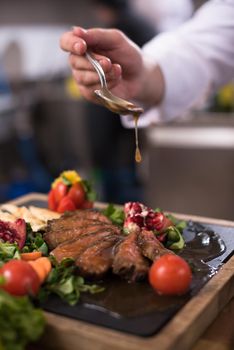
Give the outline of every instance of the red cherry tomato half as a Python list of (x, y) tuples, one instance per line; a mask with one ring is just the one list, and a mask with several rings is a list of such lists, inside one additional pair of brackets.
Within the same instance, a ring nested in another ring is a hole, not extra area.
[(59, 213), (64, 213), (66, 211), (72, 211), (76, 210), (76, 207), (74, 203), (71, 198), (70, 198), (67, 196), (65, 196), (60, 202), (58, 206), (57, 211)]
[(190, 268), (188, 264), (185, 260), (178, 256), (173, 254), (166, 254), (154, 262), (149, 271), (149, 281), (151, 285), (159, 294), (170, 295), (181, 295), (187, 292), (189, 289), (192, 278), (192, 273)]
[(85, 200), (86, 193), (85, 192), (84, 188), (81, 183), (76, 183), (72, 185), (68, 192), (68, 197), (72, 200), (76, 207), (76, 208), (80, 208), (83, 203)]
[(59, 181), (53, 189), (54, 191), (55, 202), (59, 203), (62, 199), (63, 198), (64, 198), (67, 193), (68, 189), (67, 185), (66, 185), (61, 181)]
[(57, 203), (55, 199), (54, 191), (55, 190), (51, 189), (48, 194), (48, 206), (50, 210), (55, 211), (56, 211), (57, 207)]
[(40, 286), (40, 282), (38, 277), (36, 273), (29, 263), (24, 261), (20, 260), (13, 259), (3, 265), (0, 270), (0, 275), (4, 277), (5, 280), (3, 284), (0, 285), (0, 287), (9, 293), (16, 296), (31, 295), (36, 295), (38, 292)]

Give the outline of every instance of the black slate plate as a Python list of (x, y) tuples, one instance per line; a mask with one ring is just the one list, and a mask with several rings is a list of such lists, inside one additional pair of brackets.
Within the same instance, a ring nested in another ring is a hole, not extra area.
[[(180, 253), (195, 267), (192, 285), (190, 291), (185, 296), (171, 297), (165, 297), (157, 295), (146, 282), (131, 284), (121, 281), (118, 277), (110, 276), (101, 283), (106, 287), (104, 292), (93, 295), (87, 294), (83, 294), (79, 303), (74, 306), (70, 306), (56, 297), (52, 296), (44, 303), (41, 306), (47, 311), (79, 320), (87, 322), (144, 337), (150, 336), (157, 333), (193, 296), (197, 294), (204, 285), (232, 255), (234, 250), (234, 228), (230, 228), (218, 225), (203, 224), (190, 222), (184, 232), (184, 236), (187, 243), (186, 249)], [(25, 205), (33, 205), (41, 207), (45, 206), (45, 202), (41, 201), (30, 201), (22, 204)], [(208, 249), (208, 241), (213, 240), (214, 251)], [(218, 245), (221, 248), (220, 255), (216, 257)], [(196, 244), (194, 247), (194, 236), (196, 239)]]

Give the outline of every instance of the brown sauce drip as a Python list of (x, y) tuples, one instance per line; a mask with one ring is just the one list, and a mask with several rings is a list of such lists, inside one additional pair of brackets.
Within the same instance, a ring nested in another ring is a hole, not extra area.
[[(143, 109), (141, 107), (137, 107), (135, 106), (131, 103), (125, 103), (121, 106), (117, 97), (117, 103), (115, 102), (116, 100), (115, 96), (113, 96), (106, 88), (102, 88), (99, 90), (95, 90), (95, 93), (99, 99), (102, 105), (109, 109), (111, 111), (120, 115), (127, 115), (132, 114), (134, 119), (135, 125), (135, 146), (136, 144), (135, 153), (135, 160), (138, 164), (139, 163), (143, 160), (142, 159), (141, 153), (139, 148), (138, 133), (138, 120), (141, 113), (143, 113)], [(130, 111), (132, 107), (134, 107), (134, 111)]]
[(135, 127), (135, 161), (139, 163), (143, 160), (142, 159), (141, 153), (139, 147), (138, 129), (138, 124), (139, 114), (136, 114), (132, 117), (134, 117)]

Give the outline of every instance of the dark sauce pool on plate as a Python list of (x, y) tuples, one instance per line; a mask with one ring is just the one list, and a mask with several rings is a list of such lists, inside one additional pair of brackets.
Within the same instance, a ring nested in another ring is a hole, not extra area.
[(128, 283), (112, 275), (104, 281), (105, 291), (99, 294), (82, 296), (82, 300), (88, 308), (97, 308), (105, 312), (111, 313), (113, 317), (135, 317), (158, 311), (164, 311), (171, 307), (183, 304), (209, 279), (217, 272), (218, 267), (213, 267), (209, 265), (209, 261), (225, 253), (226, 247), (219, 235), (211, 230), (204, 229), (200, 224), (189, 222), (184, 234), (186, 242), (186, 247), (178, 253), (191, 265), (193, 273), (193, 279), (190, 292), (183, 296), (158, 296), (147, 282)]
[[(62, 302), (60, 298), (52, 297), (42, 306), (48, 311), (79, 320), (141, 336), (150, 336), (155, 334), (199, 291), (210, 278), (215, 275), (225, 259), (232, 253), (234, 245), (233, 241), (229, 241), (231, 236), (234, 241), (234, 229), (215, 225), (202, 225), (198, 223), (188, 222), (187, 227), (184, 231), (183, 235), (185, 239), (186, 245), (178, 254), (187, 260), (191, 266), (193, 271), (193, 278), (190, 290), (186, 295), (171, 297), (157, 295), (147, 282), (129, 283), (111, 274), (100, 283), (105, 286), (105, 291), (94, 295), (88, 294), (82, 294), (80, 303), (74, 306), (70, 306)], [(233, 247), (227, 249), (226, 242)]]

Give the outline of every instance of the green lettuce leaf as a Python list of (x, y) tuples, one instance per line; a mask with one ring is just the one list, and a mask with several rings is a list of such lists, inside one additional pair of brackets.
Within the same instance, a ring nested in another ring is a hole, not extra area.
[(112, 204), (110, 204), (102, 211), (104, 215), (108, 217), (113, 223), (114, 224), (121, 226), (123, 225), (124, 221), (124, 213), (123, 209), (117, 207)]
[(14, 297), (4, 291), (0, 290), (0, 349), (11, 350), (24, 350), (27, 344), (35, 341), (39, 339), (42, 334), (44, 330), (45, 324), (45, 319), (43, 313), (40, 309), (35, 308), (30, 301), (28, 297)]

